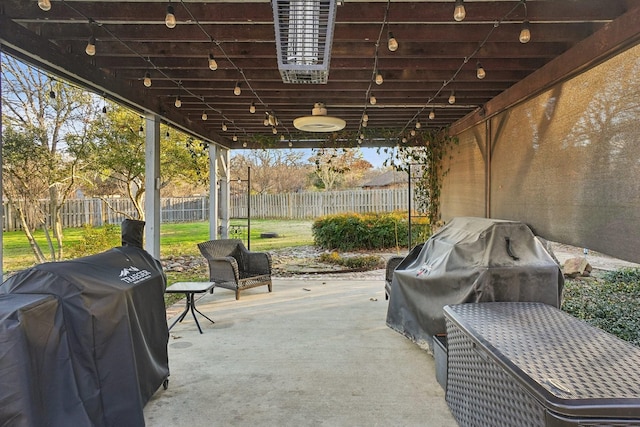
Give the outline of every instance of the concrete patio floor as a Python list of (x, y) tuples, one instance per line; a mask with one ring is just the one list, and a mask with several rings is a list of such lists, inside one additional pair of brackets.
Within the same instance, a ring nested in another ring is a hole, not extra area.
[(190, 315), (170, 331), (169, 364), (171, 374), (167, 391), (160, 389), (145, 407), (145, 420), (148, 427), (187, 425), (194, 427), (232, 426), (457, 426), (444, 400), (444, 392), (435, 379), (434, 357), (385, 325), (387, 305), (384, 296), (382, 280), (366, 280), (283, 278), (274, 280), (273, 293), (268, 293), (265, 286), (242, 292), (239, 302), (235, 300), (234, 292), (216, 288), (214, 295), (206, 294), (196, 303), (196, 307), (214, 320), (215, 324), (198, 316), (204, 333), (200, 334)]

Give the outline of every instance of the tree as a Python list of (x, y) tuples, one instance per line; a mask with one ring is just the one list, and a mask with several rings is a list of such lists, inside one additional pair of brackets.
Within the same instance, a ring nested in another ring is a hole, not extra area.
[[(105, 114), (93, 123), (91, 131), (92, 141), (90, 145), (94, 175), (91, 180), (90, 190), (97, 196), (108, 202), (106, 196), (117, 194), (127, 197), (132, 203), (135, 209), (135, 219), (144, 220), (145, 166), (145, 143), (144, 120), (136, 113), (116, 104), (110, 104)], [(186, 182), (192, 185), (205, 184), (208, 180), (208, 164), (206, 146), (183, 133), (175, 131), (171, 132), (163, 125), (161, 129), (160, 151), (161, 189), (177, 182)], [(131, 217), (128, 212), (118, 212)], [(113, 205), (109, 207), (117, 211)]]
[(373, 167), (369, 162), (363, 159), (360, 151), (356, 149), (346, 149), (329, 148), (325, 149), (318, 149), (309, 160), (315, 164), (315, 169), (314, 173), (318, 181), (316, 185), (324, 190), (329, 191), (338, 188), (348, 188), (353, 186), (359, 182), (363, 176), (365, 172)]
[(252, 150), (245, 155), (239, 154), (231, 158), (231, 179), (238, 177), (244, 179), (247, 174), (247, 168), (251, 167), (252, 192), (260, 194), (270, 194), (299, 191), (305, 188), (307, 184), (307, 176), (309, 172), (309, 166), (303, 162), (303, 153), (299, 151), (276, 149), (264, 149), (260, 150)]
[[(46, 261), (46, 257), (33, 236), (34, 228), (42, 227), (48, 242), (50, 260), (58, 260), (63, 258), (63, 238), (61, 212), (64, 202), (75, 189), (80, 172), (86, 165), (84, 157), (88, 125), (96, 113), (96, 105), (92, 96), (76, 87), (55, 80), (36, 69), (28, 66), (7, 55), (2, 55), (2, 89), (4, 140), (3, 153), (4, 157), (3, 172), (5, 194), (11, 205), (18, 213), (23, 229), (38, 262)], [(40, 207), (40, 199), (48, 199), (48, 213)]]

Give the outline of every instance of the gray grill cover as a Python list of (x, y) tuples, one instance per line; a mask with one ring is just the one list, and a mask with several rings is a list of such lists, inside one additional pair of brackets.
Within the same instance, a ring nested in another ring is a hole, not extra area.
[(515, 302), (540, 302), (559, 307), (564, 281), (562, 273), (557, 263), (541, 242), (525, 224), (514, 221), (466, 217), (455, 218), (429, 239), (419, 251), (412, 251), (398, 266), (393, 275), (387, 315), (387, 325), (410, 339), (424, 349), (432, 349), (433, 336), (446, 333), (443, 307), (447, 305), (474, 302), (508, 301)]
[[(1, 332), (20, 345), (9, 346), (0, 342), (0, 367), (9, 367), (7, 372), (0, 372), (0, 426), (72, 425), (77, 426), (144, 426), (143, 406), (169, 375), (167, 350), (168, 336), (164, 298), (166, 279), (159, 262), (142, 249), (134, 246), (122, 246), (100, 254), (63, 262), (47, 263), (19, 272), (0, 285)], [(46, 347), (40, 347), (28, 337), (40, 337)], [(11, 366), (20, 366), (21, 375), (13, 375)]]

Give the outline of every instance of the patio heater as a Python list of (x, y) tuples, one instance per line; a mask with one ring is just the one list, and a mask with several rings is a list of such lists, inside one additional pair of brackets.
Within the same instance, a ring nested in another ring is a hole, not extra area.
[(284, 83), (305, 84), (326, 84), (328, 79), (329, 66), (336, 11), (336, 0), (272, 0), (277, 48), (278, 67)]

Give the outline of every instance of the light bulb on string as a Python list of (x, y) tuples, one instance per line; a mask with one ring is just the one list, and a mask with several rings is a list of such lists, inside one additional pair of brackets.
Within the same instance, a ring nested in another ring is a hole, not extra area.
[(362, 119), (363, 122), (368, 122), (369, 118), (368, 114), (366, 113), (364, 113)]
[(484, 79), (486, 76), (486, 72), (484, 68), (482, 66), (480, 62), (477, 62), (476, 73), (477, 78), (480, 79)]
[(88, 41), (87, 45), (85, 49), (85, 53), (90, 56), (94, 56), (96, 53), (96, 48), (95, 43), (96, 45), (96, 40), (94, 35), (91, 35)]
[(276, 127), (273, 127), (272, 130), (272, 132), (274, 135), (278, 133), (276, 132), (278, 132)]
[(218, 69), (218, 65), (217, 62), (212, 53), (209, 54), (208, 62), (208, 66), (210, 70), (215, 71)]
[(176, 27), (177, 24), (175, 16), (175, 12), (173, 7), (170, 3), (167, 8), (167, 10), (165, 18), (165, 23), (166, 27), (171, 29)]
[(420, 129), (421, 127), (421, 122), (418, 120), (415, 125), (416, 130), (417, 129)]
[(379, 71), (376, 74), (375, 78), (375, 82), (377, 85), (381, 85), (384, 81), (383, 77)]
[(429, 119), (432, 120), (434, 119), (436, 115), (435, 116), (435, 111), (436, 110), (432, 109), (429, 114)]
[(247, 146), (247, 142), (243, 142), (242, 145), (243, 148), (246, 148)]
[(523, 23), (519, 36), (519, 41), (524, 44), (529, 42), (531, 39), (531, 34), (529, 26), (529, 21), (525, 20)]
[(237, 143), (238, 139), (237, 135), (233, 135), (232, 139), (235, 143), (236, 141)]
[(288, 144), (289, 147), (292, 147), (293, 145), (291, 141), (289, 141)]
[(413, 128), (410, 132), (411, 137), (412, 136), (415, 136), (416, 134), (416, 132)]
[(269, 126), (269, 117), (268, 113), (265, 113), (265, 117), (263, 121), (263, 125), (266, 127)]
[(464, 20), (466, 16), (466, 11), (463, 2), (463, 0), (456, 0), (455, 5), (454, 14), (453, 16), (455, 21), (459, 22)]
[(180, 108), (182, 105), (182, 103), (180, 95), (178, 95), (175, 100), (175, 102), (174, 104), (176, 108)]
[(203, 110), (201, 118), (204, 122), (205, 121), (208, 119), (208, 116), (205, 110), (204, 112)]
[(407, 138), (405, 137), (402, 138), (402, 143), (407, 143)]
[(255, 103), (253, 101), (250, 106), (249, 111), (252, 114), (254, 114), (256, 111)]
[(371, 95), (369, 101), (371, 105), (375, 105), (377, 102), (377, 101), (376, 97), (372, 94)]
[(449, 104), (455, 104), (456, 100), (455, 92), (453, 91), (452, 91), (448, 99)]
[(389, 51), (394, 52), (398, 49), (399, 46), (398, 43), (396, 39), (391, 31), (389, 31), (388, 34), (388, 47)]
[(226, 123), (223, 122), (221, 127), (222, 131), (225, 131), (226, 132), (228, 128), (226, 124)]
[(40, 9), (44, 11), (48, 11), (51, 9), (51, 5), (50, 0), (38, 0), (38, 5)]
[(364, 129), (365, 128), (368, 126), (368, 122), (367, 121), (363, 121), (361, 125)]
[(146, 87), (151, 87), (152, 85), (152, 81), (151, 76), (149, 72), (146, 72), (143, 81), (143, 85)]
[(233, 90), (234, 95), (239, 96), (241, 93), (240, 83), (238, 82), (236, 82), (236, 84)]

